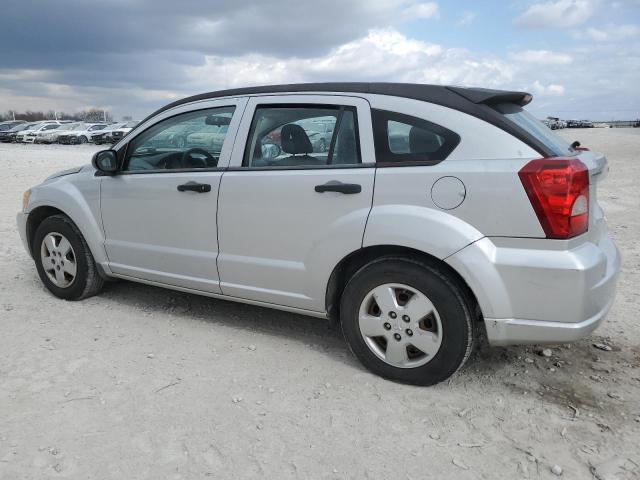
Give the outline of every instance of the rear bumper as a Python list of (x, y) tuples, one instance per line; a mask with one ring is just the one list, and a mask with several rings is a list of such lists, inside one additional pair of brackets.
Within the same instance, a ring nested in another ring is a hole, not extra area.
[(475, 294), (482, 310), (489, 342), (493, 345), (560, 343), (574, 341), (588, 335), (602, 322), (613, 303), (620, 264), (620, 255), (604, 228), (598, 240), (583, 242), (573, 248), (562, 248), (562, 244), (548, 240), (483, 238), (445, 260), (463, 276)]
[(585, 337), (597, 328), (604, 319), (613, 303), (613, 297), (606, 307), (592, 317), (580, 322), (574, 323), (515, 319), (484, 319), (488, 340), (491, 345), (500, 346), (519, 344), (553, 344), (573, 342)]

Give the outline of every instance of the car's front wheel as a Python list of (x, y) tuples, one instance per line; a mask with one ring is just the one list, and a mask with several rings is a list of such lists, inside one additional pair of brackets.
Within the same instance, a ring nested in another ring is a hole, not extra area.
[(470, 355), (474, 342), (473, 307), (462, 287), (442, 268), (405, 257), (386, 257), (369, 263), (354, 274), (347, 284), (342, 296), (340, 314), (343, 333), (352, 351), (366, 368), (383, 377), (404, 383), (420, 385), (431, 385), (447, 379), (461, 367)]
[(94, 295), (100, 291), (104, 282), (98, 273), (94, 259), (84, 238), (74, 223), (67, 217), (63, 215), (56, 215), (47, 218), (39, 225), (35, 233), (32, 246), (34, 258), (39, 276), (48, 290), (58, 297), (69, 300), (79, 300)]

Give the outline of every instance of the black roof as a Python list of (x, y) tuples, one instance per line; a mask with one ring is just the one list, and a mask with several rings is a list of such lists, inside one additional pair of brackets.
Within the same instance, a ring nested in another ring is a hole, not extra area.
[(306, 83), (248, 87), (215, 91), (191, 96), (174, 102), (163, 107), (151, 115), (152, 116), (165, 110), (184, 104), (196, 101), (216, 98), (262, 94), (317, 92), (336, 92), (377, 94), (408, 98), (429, 102), (461, 110), (460, 106), (465, 103), (482, 104), (491, 104), (509, 102), (523, 106), (531, 102), (532, 96), (525, 92), (484, 89), (424, 84), (398, 83), (335, 82), (333, 83)]
[(336, 83), (306, 83), (248, 87), (216, 91), (192, 96), (171, 103), (156, 111), (139, 124), (143, 124), (148, 119), (166, 110), (195, 101), (219, 98), (263, 94), (318, 92), (334, 92), (376, 94), (414, 99), (447, 107), (463, 112), (491, 123), (520, 139), (545, 156), (550, 154), (546, 146), (530, 134), (506, 118), (491, 106), (500, 103), (514, 103), (520, 106), (526, 106), (532, 99), (532, 95), (525, 92), (424, 84), (397, 83), (338, 82)]

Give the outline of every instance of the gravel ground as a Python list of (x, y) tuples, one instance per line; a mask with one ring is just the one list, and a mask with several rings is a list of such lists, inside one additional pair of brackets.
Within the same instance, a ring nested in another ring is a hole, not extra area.
[[(22, 191), (55, 171), (88, 162), (95, 146), (32, 146), (0, 144), (0, 273), (0, 478), (142, 479), (247, 478), (308, 479), (541, 478), (640, 478), (640, 331), (637, 326), (640, 301), (640, 157), (640, 129), (562, 130), (561, 135), (608, 154), (612, 171), (599, 193), (612, 233), (624, 257), (617, 300), (605, 324), (591, 337), (573, 345), (551, 347), (544, 355), (537, 348), (482, 348), (450, 382), (427, 389), (394, 384), (367, 373), (350, 354), (341, 337), (321, 320), (124, 282), (109, 285), (101, 295), (76, 304), (53, 298), (41, 285), (32, 262), (22, 248), (14, 222)], [(611, 346), (610, 352), (594, 348), (594, 342)]]

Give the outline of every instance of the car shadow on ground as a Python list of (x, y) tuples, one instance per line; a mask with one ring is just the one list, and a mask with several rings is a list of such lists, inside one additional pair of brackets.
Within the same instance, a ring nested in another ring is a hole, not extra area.
[[(351, 354), (338, 325), (332, 325), (328, 320), (267, 308), (177, 291), (123, 280), (106, 284), (99, 298), (129, 306), (145, 314), (168, 315), (187, 321), (202, 321), (212, 324), (280, 337), (306, 344), (313, 344), (328, 354), (334, 356), (339, 352), (346, 363), (364, 371), (364, 366)], [(458, 376), (464, 381), (479, 375), (498, 375), (524, 356), (530, 348), (518, 346), (505, 348), (492, 348), (487, 344), (485, 336), (481, 333), (478, 347)]]
[(252, 332), (280, 337), (306, 344), (313, 344), (335, 354), (338, 351), (346, 354), (349, 364), (360, 365), (351, 355), (338, 326), (332, 324), (326, 319), (307, 316), (274, 309), (193, 294), (133, 282), (119, 281), (105, 283), (105, 290), (99, 295), (102, 299), (130, 306), (147, 314), (169, 315), (178, 319), (199, 321)]

